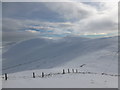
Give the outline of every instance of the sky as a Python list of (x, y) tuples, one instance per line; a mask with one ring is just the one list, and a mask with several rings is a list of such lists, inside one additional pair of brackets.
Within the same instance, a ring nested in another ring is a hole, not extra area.
[(59, 38), (67, 36), (72, 36), (81, 37), (79, 36), (86, 37), (99, 37), (114, 36), (118, 35), (118, 3), (117, 1), (105, 2), (82, 2), (79, 0), (64, 0), (64, 2), (3, 2), (2, 5), (2, 17), (3, 21), (2, 22), (2, 28), (3, 28), (2, 32), (3, 37), (3, 41), (8, 42), (15, 42), (27, 39), (41, 37), (50, 38), (52, 39)]

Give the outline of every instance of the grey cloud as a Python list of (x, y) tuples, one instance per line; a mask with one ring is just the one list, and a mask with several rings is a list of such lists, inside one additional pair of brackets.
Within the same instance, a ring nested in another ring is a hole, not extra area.
[[(89, 21), (89, 23), (84, 26), (83, 29), (84, 30), (86, 30), (90, 32), (95, 32), (93, 33), (97, 32), (101, 32), (100, 33), (104, 32), (109, 33), (107, 32), (117, 31), (118, 25), (119, 24), (113, 21), (108, 18), (101, 18), (100, 20), (96, 18), (96, 19)], [(84, 28), (85, 27), (87, 28)]]
[(74, 21), (72, 22), (77, 21), (78, 21), (82, 19), (84, 19), (91, 16), (95, 11), (96, 13), (96, 9), (91, 7), (88, 5), (86, 5), (82, 3), (67, 2), (63, 3), (62, 2), (60, 3), (48, 3), (44, 4), (48, 7), (50, 7), (51, 10), (57, 13), (63, 18), (66, 20), (70, 21)]
[(24, 31), (25, 25), (28, 24), (28, 21), (19, 20), (13, 19), (4, 19), (3, 17), (2, 28), (2, 39), (3, 43), (6, 42), (16, 42), (27, 39), (37, 37), (36, 35), (31, 33), (27, 32)]
[(90, 16), (91, 15), (95, 12), (96, 12), (96, 9), (91, 7), (91, 6), (83, 4), (83, 3), (67, 2), (62, 3), (64, 2), (31, 2), (33, 3), (26, 2), (28, 3), (22, 2), (17, 3), (19, 2), (14, 3), (16, 2), (10, 3), (4, 2), (3, 5), (3, 17), (18, 19), (27, 19), (38, 20), (49, 21), (58, 22), (62, 22), (67, 20), (68, 21), (79, 21), (77, 20), (83, 19)]
[[(117, 22), (112, 18), (114, 17), (116, 18), (113, 13), (115, 12), (110, 12), (109, 10), (104, 7), (100, 7), (99, 5), (99, 8), (103, 8), (101, 10), (90, 4), (71, 2), (67, 3), (69, 2), (64, 3), (62, 2), (57, 3), (53, 2), (48, 3), (42, 2), (33, 3), (35, 2), (29, 3), (30, 2), (24, 3), (10, 3), (7, 2), (3, 3), (3, 40), (6, 41), (19, 41), (28, 38), (32, 38), (36, 37), (43, 36), (42, 34), (80, 34), (82, 33), (83, 34), (87, 32), (91, 33), (112, 32), (117, 31)], [(52, 30), (52, 32), (48, 32), (36, 33), (25, 32), (24, 29), (27, 28), (33, 25), (37, 25), (43, 29), (47, 31), (48, 30)], [(104, 3), (101, 4), (104, 5)]]
[(51, 21), (63, 21), (63, 19), (61, 18), (59, 18), (59, 14), (55, 12), (53, 12), (48, 8), (50, 7), (46, 7), (44, 2), (38, 3), (40, 2), (31, 2), (33, 3), (29, 2), (25, 3), (26, 2), (18, 2), (14, 3), (16, 2), (11, 3), (7, 2), (4, 2), (3, 5), (3, 18), (7, 18), (6, 17), (8, 18), (21, 19), (25, 20), (24, 19), (36, 20)]

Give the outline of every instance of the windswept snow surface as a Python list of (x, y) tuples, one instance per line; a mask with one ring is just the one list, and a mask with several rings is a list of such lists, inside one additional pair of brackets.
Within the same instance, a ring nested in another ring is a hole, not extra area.
[[(118, 86), (118, 77), (114, 76), (105, 75), (101, 75), (101, 73), (104, 73), (116, 75), (118, 74), (118, 37), (110, 37), (94, 39), (85, 38), (77, 37), (65, 37), (65, 38), (57, 40), (51, 40), (40, 38), (33, 39), (24, 41), (17, 44), (13, 46), (4, 53), (3, 54), (3, 73), (8, 73), (10, 78), (6, 81), (3, 80), (3, 86), (4, 88), (8, 88), (13, 87), (11, 88), (17, 87), (22, 88), (26, 87), (39, 88), (56, 88), (56, 87), (60, 88), (69, 87), (73, 88), (71, 87), (88, 88), (92, 87), (107, 88), (117, 88)], [(50, 73), (54, 73), (62, 72), (62, 68), (63, 69), (67, 70), (69, 67), (70, 71), (72, 69), (77, 69), (81, 72), (94, 72), (98, 74), (78, 74), (73, 73), (61, 75), (56, 75), (51, 77), (41, 78), (37, 77), (39, 78), (32, 79), (32, 72), (37, 72), (40, 76), (41, 72)], [(28, 77), (30, 78), (25, 78)]]
[[(40, 78), (42, 77), (37, 77), (41, 75), (40, 71), (35, 71), (36, 73), (36, 78), (32, 78), (32, 71), (26, 71), (28, 72), (24, 72), (12, 74), (8, 77), (10, 77), (7, 81), (3, 80), (3, 88), (117, 88), (118, 86), (118, 77), (111, 76), (107, 75), (101, 75), (100, 73), (96, 74), (87, 74), (73, 73), (67, 74), (69, 73), (65, 74), (58, 74), (46, 77)], [(44, 71), (47, 73), (47, 72), (45, 69)], [(48, 70), (54, 72), (56, 71)]]

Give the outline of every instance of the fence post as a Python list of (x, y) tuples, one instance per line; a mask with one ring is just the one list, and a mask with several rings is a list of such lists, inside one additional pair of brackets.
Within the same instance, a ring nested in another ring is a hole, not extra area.
[(70, 73), (70, 70), (68, 68), (68, 73)]
[(76, 73), (78, 73), (78, 70), (76, 68)]
[(42, 77), (44, 77), (44, 72), (42, 72)]
[(65, 70), (63, 68), (63, 73), (61, 74), (65, 74)]
[(72, 69), (73, 74), (74, 73), (74, 69)]
[(33, 78), (35, 78), (35, 73), (33, 71)]
[(8, 78), (7, 73), (5, 73), (5, 80), (9, 79)]

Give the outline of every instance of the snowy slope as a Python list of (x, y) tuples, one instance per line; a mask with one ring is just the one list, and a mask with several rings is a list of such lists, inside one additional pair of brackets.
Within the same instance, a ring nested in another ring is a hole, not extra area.
[[(110, 37), (104, 38), (92, 39), (77, 37), (67, 37), (62, 39), (56, 40), (51, 40), (39, 38), (24, 41), (17, 44), (13, 46), (3, 54), (3, 73), (9, 73), (8, 75), (8, 79), (6, 82), (4, 79), (2, 80), (3, 84), (3, 88), (118, 88), (118, 76), (115, 75), (118, 75), (118, 38), (116, 37)], [(69, 68), (71, 73), (61, 74), (64, 68), (66, 73), (68, 68)], [(50, 74), (51, 75), (46, 77), (42, 78), (41, 77), (41, 72), (43, 72), (47, 75), (48, 75)], [(84, 73), (72, 73), (72, 69), (76, 69), (80, 72), (84, 72)], [(32, 73), (35, 72), (36, 78), (32, 78)], [(85, 72), (92, 72), (94, 73), (87, 73), (85, 74)], [(102, 73), (106, 73), (103, 76)]]
[[(47, 77), (41, 78), (40, 77), (32, 78), (32, 74), (31, 76), (32, 71), (29, 71), (25, 72), (17, 73), (9, 75), (10, 78), (7, 81), (3, 80), (3, 88), (118, 88), (118, 77), (104, 75), (98, 74), (86, 74), (72, 73), (68, 74), (52, 75), (51, 77)], [(36, 75), (40, 75), (40, 72), (34, 71), (38, 74)]]
[[(60, 40), (50, 40), (39, 38), (29, 40), (21, 42), (13, 46), (7, 52), (3, 53), (3, 73), (7, 72), (8, 73), (23, 71), (27, 70), (42, 69), (47, 69), (56, 67), (60, 67), (73, 68), (71, 67), (79, 68), (80, 65), (85, 64), (86, 64), (87, 69), (93, 68), (90, 70), (92, 70), (96, 68), (100, 70), (100, 72), (104, 71), (117, 72), (117, 48), (117, 37), (102, 38), (96, 39), (92, 39), (77, 37), (67, 37)], [(110, 64), (111, 68), (109, 66)]]

